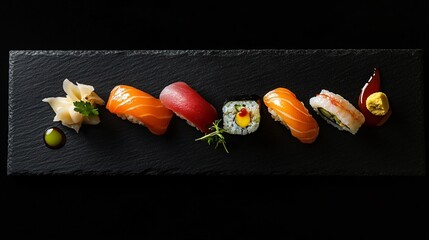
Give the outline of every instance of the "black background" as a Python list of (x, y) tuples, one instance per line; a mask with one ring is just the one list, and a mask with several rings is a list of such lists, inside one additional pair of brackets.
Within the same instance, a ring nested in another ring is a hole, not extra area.
[(1, 162), (0, 198), (2, 205), (1, 217), (7, 224), (0, 227), (3, 235), (7, 232), (17, 235), (48, 236), (85, 232), (98, 235), (124, 235), (184, 237), (217, 238), (234, 236), (258, 238), (277, 233), (282, 237), (301, 238), (338, 235), (357, 238), (400, 236), (409, 238), (427, 233), (428, 187), (427, 177), (205, 177), (6, 177), (8, 51), (16, 49), (243, 49), (279, 48), (283, 49), (312, 48), (422, 48), (426, 51), (428, 44), (428, 4), (421, 1), (392, 2), (388, 1), (373, 1), (349, 3), (304, 2), (279, 6), (233, 6), (217, 3), (212, 6), (196, 9), (173, 6), (156, 9), (134, 4), (89, 3), (79, 4), (73, 1), (51, 4), (13, 2), (1, 3), (1, 58), (2, 142), (3, 158)]

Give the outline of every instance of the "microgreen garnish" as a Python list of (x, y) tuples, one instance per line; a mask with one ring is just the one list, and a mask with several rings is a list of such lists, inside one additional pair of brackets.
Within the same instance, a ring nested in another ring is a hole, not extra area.
[(213, 126), (212, 126), (208, 129), (212, 131), (212, 132), (202, 137), (195, 140), (196, 141), (205, 140), (210, 146), (212, 143), (216, 143), (215, 148), (217, 148), (219, 144), (222, 144), (226, 152), (229, 153), (226, 147), (226, 142), (224, 137), (222, 134), (224, 131), (225, 130), (218, 126), (221, 121), (221, 119), (220, 119), (213, 121)]

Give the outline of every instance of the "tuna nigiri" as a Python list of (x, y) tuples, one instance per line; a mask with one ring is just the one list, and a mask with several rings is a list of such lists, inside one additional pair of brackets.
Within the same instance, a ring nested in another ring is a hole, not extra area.
[(133, 123), (142, 125), (148, 128), (150, 132), (157, 135), (161, 135), (165, 133), (168, 127), (170, 121), (174, 113), (168, 109), (162, 104), (160, 100), (152, 96), (151, 95), (133, 87), (124, 85), (119, 85), (114, 87), (110, 94), (106, 107), (111, 113), (115, 114), (123, 119), (127, 119)]
[(318, 135), (319, 131), (319, 127), (317, 123), (301, 101), (297, 99), (295, 94), (289, 90), (285, 88), (277, 88), (267, 93), (263, 98), (264, 102), (272, 116), (276, 121), (279, 121), (283, 124), (288, 128), (289, 128), (293, 136), (297, 138), (304, 143), (311, 143), (315, 141)]
[(175, 82), (165, 87), (162, 91), (160, 95), (160, 100), (164, 105), (167, 108), (171, 110), (178, 116), (186, 120), (190, 125), (195, 127), (199, 130), (204, 133), (208, 133), (210, 132), (209, 128), (214, 122), (217, 118), (217, 112), (215, 108), (209, 103), (198, 93), (187, 84), (184, 82)]

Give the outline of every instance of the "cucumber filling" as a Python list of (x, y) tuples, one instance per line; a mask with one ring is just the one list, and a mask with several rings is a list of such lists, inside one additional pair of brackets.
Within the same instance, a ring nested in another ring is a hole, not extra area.
[(234, 108), (237, 110), (235, 111), (239, 111), (247, 105), (244, 104), (238, 104), (234, 105)]
[(318, 110), (324, 118), (333, 123), (341, 127), (347, 127), (345, 128), (350, 129), (349, 127), (341, 122), (342, 121), (338, 119), (337, 116), (336, 116), (323, 108), (319, 107)]

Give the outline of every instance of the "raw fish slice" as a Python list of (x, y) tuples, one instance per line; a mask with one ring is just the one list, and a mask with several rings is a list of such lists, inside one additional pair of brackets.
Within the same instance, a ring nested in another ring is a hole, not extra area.
[(297, 138), (304, 143), (311, 143), (315, 141), (318, 135), (319, 129), (317, 122), (314, 119), (302, 102), (297, 99), (294, 93), (289, 90), (285, 88), (277, 88), (267, 93), (263, 98), (264, 102), (272, 116), (276, 121), (279, 121), (287, 127), (289, 128), (293, 136)]
[(173, 115), (173, 112), (164, 107), (160, 100), (157, 99), (149, 94), (130, 86), (122, 85), (117, 85), (111, 92), (106, 107), (110, 112), (115, 114), (125, 120), (126, 119), (134, 123), (146, 126), (153, 134), (160, 135), (164, 134), (168, 127), (170, 121)]
[(209, 128), (217, 118), (217, 112), (215, 108), (209, 103), (198, 93), (187, 84), (183, 82), (176, 82), (165, 87), (162, 91), (160, 95), (160, 99), (164, 106), (171, 110), (178, 116), (186, 120), (190, 125), (195, 127), (199, 130), (204, 133), (208, 133), (210, 132)]

